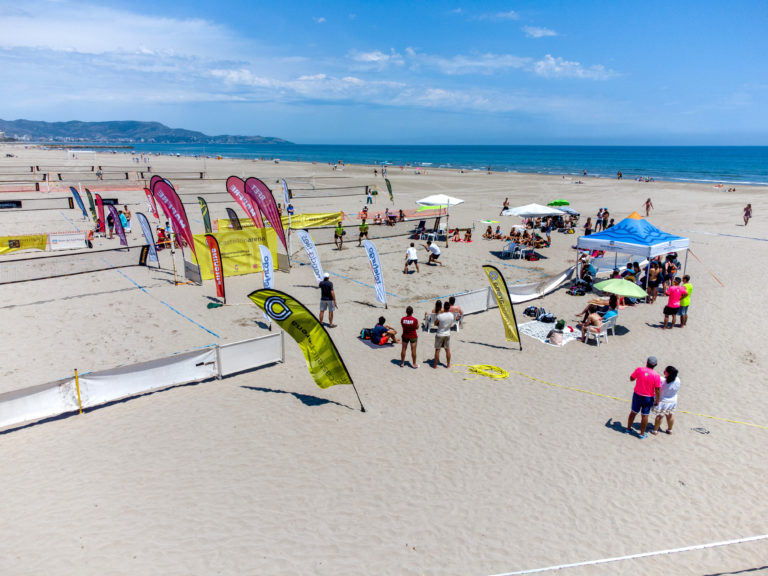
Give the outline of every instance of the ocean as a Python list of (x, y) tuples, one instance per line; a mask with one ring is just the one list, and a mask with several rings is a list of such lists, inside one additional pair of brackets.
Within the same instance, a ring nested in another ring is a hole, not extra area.
[(582, 176), (586, 169), (588, 176), (615, 178), (620, 170), (625, 178), (642, 178), (686, 182), (721, 183), (728, 185), (768, 185), (768, 146), (739, 147), (693, 146), (553, 146), (369, 145), (309, 145), (293, 144), (271, 145), (230, 145), (134, 144), (134, 151), (191, 156), (273, 159), (325, 163), (345, 162), (350, 164), (407, 166), (472, 170), (485, 170), (490, 166), (493, 171)]

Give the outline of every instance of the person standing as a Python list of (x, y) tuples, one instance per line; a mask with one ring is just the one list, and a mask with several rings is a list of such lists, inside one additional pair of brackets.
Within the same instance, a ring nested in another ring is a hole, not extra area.
[(411, 242), (409, 247), (406, 251), (405, 262), (403, 273), (406, 274), (408, 273), (408, 268), (410, 264), (414, 264), (416, 268), (417, 274), (419, 271), (418, 258), (417, 251), (415, 247), (413, 242)]
[(505, 214), (503, 213), (509, 209), (509, 201), (506, 197), (503, 203), (502, 211), (500, 212), (500, 216), (503, 215)]
[(366, 205), (371, 204), (373, 204), (373, 198), (371, 190), (368, 188), (366, 188)]
[(683, 287), (687, 293), (680, 301), (680, 306), (678, 310), (678, 314), (680, 318), (680, 328), (684, 327), (687, 323), (688, 313), (688, 308), (690, 304), (690, 300), (693, 289), (689, 275), (683, 275)]
[(437, 264), (442, 266), (444, 265), (440, 262), (438, 260), (440, 256), (441, 252), (437, 245), (428, 240), (425, 246), (426, 249), (429, 253), (428, 265)]
[(678, 370), (672, 366), (667, 366), (664, 372), (664, 376), (661, 380), (661, 388), (660, 399), (657, 405), (653, 409), (655, 416), (654, 428), (650, 432), (655, 435), (658, 434), (662, 419), (666, 416), (667, 426), (666, 434), (672, 434), (672, 429), (674, 425), (674, 415), (677, 405), (677, 397), (681, 382), (678, 377)]
[(627, 428), (623, 431), (626, 433), (631, 433), (632, 427), (637, 414), (641, 412), (641, 426), (639, 438), (647, 438), (646, 430), (648, 422), (648, 416), (652, 407), (659, 403), (661, 391), (661, 376), (653, 369), (659, 364), (655, 356), (648, 356), (646, 366), (636, 368), (630, 376), (630, 381), (635, 381), (635, 385), (632, 399), (631, 410), (628, 417)]
[(417, 360), (417, 347), (419, 322), (413, 315), (413, 308), (409, 305), (406, 309), (406, 316), (401, 318), (402, 334), (401, 362), (399, 366), (403, 367), (405, 362), (405, 358), (408, 346), (410, 345), (412, 361), (412, 367), (415, 369), (419, 367)]
[(748, 221), (751, 219), (752, 215), (752, 210), (751, 203), (745, 207), (743, 211), (744, 213), (744, 226), (748, 226)]
[(112, 215), (111, 210), (110, 212), (107, 216), (106, 221), (109, 234), (108, 239), (112, 239), (113, 238), (114, 226), (114, 218)]
[(437, 314), (435, 321), (435, 326), (437, 326), (437, 330), (435, 338), (435, 355), (433, 364), (433, 368), (436, 369), (439, 363), (440, 350), (444, 347), (446, 355), (446, 367), (449, 368), (451, 359), (450, 342), (450, 328), (455, 319), (454, 315), (449, 311), (450, 305), (448, 301), (443, 303), (443, 311)]
[(681, 299), (687, 295), (685, 288), (681, 285), (681, 281), (679, 277), (675, 277), (671, 286), (667, 290), (668, 302), (664, 309), (664, 321), (662, 329), (666, 329), (669, 322), (668, 320), (671, 316), (671, 323), (669, 326), (670, 329), (674, 327), (675, 319), (681, 305)]
[(586, 222), (584, 226), (584, 236), (588, 236), (592, 234), (592, 221), (591, 217), (588, 217)]
[(333, 323), (334, 314), (334, 310), (338, 308), (333, 283), (329, 280), (330, 276), (329, 272), (324, 272), (324, 280), (319, 283), (321, 294), (319, 318), (321, 325), (323, 324), (324, 313), (327, 309), (329, 313), (329, 327), (333, 328), (337, 326)]
[(366, 222), (365, 218), (363, 218), (361, 223), (359, 227), (359, 238), (358, 247), (360, 247), (363, 238), (369, 239), (368, 236), (368, 230), (369, 226)]
[(646, 217), (648, 217), (650, 213), (650, 210), (654, 208), (651, 198), (648, 198), (645, 202)]
[(125, 231), (129, 233), (131, 233), (132, 232), (131, 225), (132, 214), (129, 208), (128, 209), (128, 205), (124, 205), (124, 208), (123, 213), (125, 217), (127, 223), (125, 227)]
[(339, 221), (334, 230), (334, 242), (337, 248), (337, 250), (341, 250), (343, 246), (343, 236), (346, 233), (343, 228), (341, 220)]

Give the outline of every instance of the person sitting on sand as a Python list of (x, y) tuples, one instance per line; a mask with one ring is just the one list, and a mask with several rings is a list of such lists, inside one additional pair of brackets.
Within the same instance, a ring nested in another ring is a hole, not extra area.
[(396, 336), (397, 333), (395, 329), (385, 324), (385, 318), (383, 317), (379, 317), (378, 324), (373, 328), (371, 336), (371, 341), (373, 344), (382, 345), (391, 341), (393, 343), (398, 343)]
[(594, 304), (590, 304), (587, 310), (587, 314), (581, 323), (581, 341), (585, 343), (588, 332), (599, 333), (602, 326), (603, 320), (597, 312), (597, 308)]
[(532, 236), (533, 247), (537, 249), (541, 249), (547, 247), (547, 243), (538, 233), (534, 233)]
[(501, 230), (500, 225), (497, 225), (496, 229), (493, 236), (494, 239), (501, 239), (503, 235), (502, 234)]
[(453, 232), (451, 240), (455, 242), (461, 242), (460, 230), (457, 227)]
[(464, 236), (464, 242), (472, 242), (471, 237), (471, 233), (472, 235), (471, 229), (468, 228), (465, 233)]
[(493, 233), (492, 228), (489, 224), (485, 232), (482, 237), (485, 239), (493, 239)]
[(382, 220), (380, 212), (379, 214), (378, 212), (374, 218), (374, 224), (382, 224)]
[(405, 215), (403, 210), (401, 209), (399, 209), (398, 217), (398, 221), (401, 222), (405, 221)]

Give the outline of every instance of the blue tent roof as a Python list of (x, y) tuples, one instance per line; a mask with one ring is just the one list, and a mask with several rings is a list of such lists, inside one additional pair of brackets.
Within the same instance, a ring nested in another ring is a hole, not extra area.
[(577, 242), (577, 248), (581, 249), (609, 251), (640, 255), (650, 258), (659, 255), (689, 248), (689, 239), (664, 232), (643, 219), (626, 218), (605, 231), (587, 236), (580, 237)]

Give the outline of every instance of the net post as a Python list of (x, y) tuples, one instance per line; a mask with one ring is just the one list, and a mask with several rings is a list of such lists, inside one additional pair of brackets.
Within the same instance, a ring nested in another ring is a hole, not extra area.
[(76, 388), (78, 402), (79, 408), (79, 414), (83, 414), (79, 382), (78, 370), (74, 369)]

